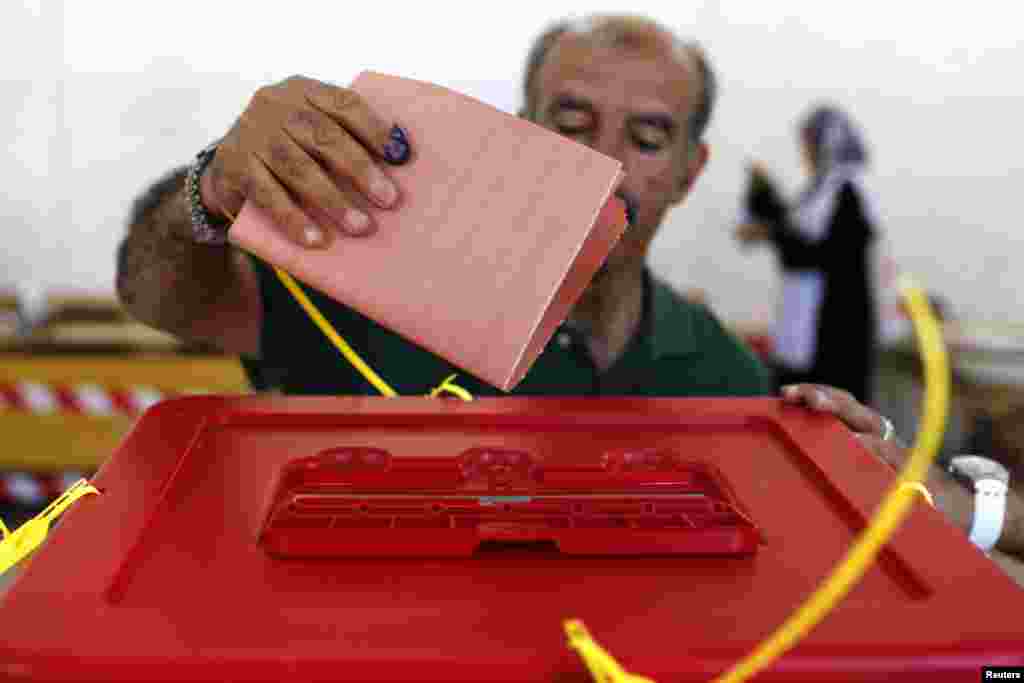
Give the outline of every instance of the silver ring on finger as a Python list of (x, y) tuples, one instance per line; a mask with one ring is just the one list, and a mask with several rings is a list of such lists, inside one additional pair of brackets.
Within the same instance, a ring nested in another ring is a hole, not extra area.
[(880, 416), (882, 423), (882, 431), (881, 440), (887, 442), (891, 442), (896, 440), (896, 431), (892, 422), (886, 416)]

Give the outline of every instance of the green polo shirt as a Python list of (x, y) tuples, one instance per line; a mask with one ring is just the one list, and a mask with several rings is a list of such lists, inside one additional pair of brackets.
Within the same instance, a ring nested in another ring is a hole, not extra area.
[[(528, 395), (750, 396), (767, 394), (771, 390), (767, 372), (746, 347), (724, 329), (705, 307), (689, 303), (647, 272), (645, 276), (644, 309), (641, 325), (621, 357), (606, 372), (600, 372), (591, 360), (583, 335), (568, 324), (560, 326), (522, 382), (510, 394)], [(265, 263), (253, 258), (259, 277), (264, 312), (261, 334), (261, 360), (245, 364), (256, 387), (278, 389), (287, 394), (374, 395), (378, 393), (331, 345)], [(401, 395), (424, 395), (453, 373), (458, 375), (456, 382), (476, 396), (505, 394), (432, 353), (411, 343), (350, 308), (308, 287), (303, 287), (309, 297), (340, 334), (379, 375)]]

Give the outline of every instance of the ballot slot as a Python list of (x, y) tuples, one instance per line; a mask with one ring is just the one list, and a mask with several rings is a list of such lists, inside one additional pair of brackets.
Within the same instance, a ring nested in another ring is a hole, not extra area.
[(524, 450), (476, 446), (454, 456), (400, 456), (375, 447), (345, 446), (288, 461), (277, 477), (258, 539), (266, 551), (278, 557), (415, 556), (469, 556), (495, 544), (550, 544), (563, 554), (609, 555), (654, 554), (751, 554), (761, 542), (761, 534), (715, 467), (685, 458), (676, 451), (650, 448), (542, 459)]

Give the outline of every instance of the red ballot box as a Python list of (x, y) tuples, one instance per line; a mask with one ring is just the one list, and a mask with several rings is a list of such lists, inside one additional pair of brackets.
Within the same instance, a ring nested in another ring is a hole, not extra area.
[[(164, 402), (147, 413), (93, 481), (102, 493), (77, 502), (0, 602), (0, 677), (6, 680), (311, 681), (587, 681), (590, 676), (563, 636), (563, 620), (578, 618), (625, 669), (658, 681), (708, 680), (723, 672), (777, 627), (836, 564), (865, 525), (894, 476), (834, 419), (769, 399), (485, 399), (469, 402), (416, 398), (345, 398), (195, 397)], [(977, 680), (982, 666), (1024, 665), (1024, 594), (938, 512), (920, 503), (864, 578), (821, 625), (756, 679), (770, 681)]]

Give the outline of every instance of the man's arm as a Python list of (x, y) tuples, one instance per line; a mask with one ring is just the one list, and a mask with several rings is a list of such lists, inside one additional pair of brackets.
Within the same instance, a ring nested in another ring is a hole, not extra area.
[[(937, 465), (932, 465), (926, 483), (934, 495), (942, 510), (956, 526), (968, 533), (972, 527), (975, 508), (975, 495), (958, 482), (947, 472)], [(1024, 500), (1012, 489), (1008, 493), (1003, 527), (995, 547), (1020, 561), (1024, 561)], [(908, 453), (896, 443), (887, 442), (881, 449), (886, 449), (884, 458), (899, 470), (905, 462)]]
[[(875, 455), (898, 471), (903, 468), (910, 453), (897, 440), (885, 440), (881, 438), (884, 431), (881, 416), (859, 402), (848, 392), (823, 385), (801, 384), (783, 388), (782, 397), (785, 402), (804, 405), (812, 410), (832, 413), (842, 420)], [(940, 467), (932, 464), (925, 483), (935, 497), (939, 507), (956, 526), (968, 533), (972, 525), (974, 510), (974, 495), (961, 485)], [(1024, 562), (1024, 499), (1011, 490), (1007, 497), (1007, 508), (1002, 532), (996, 544), (997, 549)]]
[(135, 202), (129, 221), (129, 232), (119, 248), (116, 286), (121, 302), (130, 313), (142, 322), (188, 340), (208, 342), (232, 353), (257, 354), (262, 313), (256, 272), (244, 253), (233, 247), (201, 245), (192, 241), (189, 203), (184, 188), (185, 168), (174, 171), (159, 181)]
[(997, 543), (996, 548), (1024, 562), (1024, 499), (1015, 490), (1009, 490), (1007, 496), (1007, 507), (1003, 530)]

